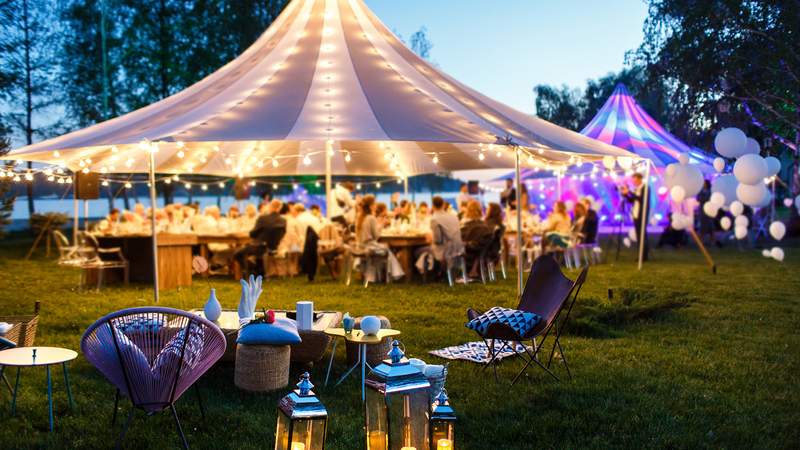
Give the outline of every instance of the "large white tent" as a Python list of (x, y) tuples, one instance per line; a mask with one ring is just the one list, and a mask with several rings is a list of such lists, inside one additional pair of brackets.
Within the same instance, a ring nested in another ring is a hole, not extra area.
[(465, 169), (508, 168), (518, 165), (558, 166), (607, 156), (636, 157), (627, 151), (581, 135), (505, 106), (456, 81), (409, 50), (360, 0), (293, 0), (263, 35), (239, 57), (187, 89), (144, 108), (81, 130), (12, 151), (5, 158), (52, 163), (74, 170), (113, 173), (148, 172), (170, 174), (188, 173), (248, 177), (300, 174), (325, 174), (329, 192), (331, 175), (388, 175), (403, 178), (415, 174)]

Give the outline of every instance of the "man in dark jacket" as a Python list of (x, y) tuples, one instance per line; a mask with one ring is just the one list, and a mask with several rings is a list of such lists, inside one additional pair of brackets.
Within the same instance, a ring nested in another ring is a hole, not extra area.
[(590, 244), (595, 244), (597, 241), (597, 237), (599, 225), (599, 219), (596, 211), (592, 207), (592, 201), (588, 198), (583, 198), (581, 201), (586, 208), (587, 212), (584, 220), (582, 232), (584, 236), (583, 243)]
[(282, 206), (282, 202), (278, 200), (272, 200), (268, 206), (266, 212), (258, 217), (253, 229), (249, 233), (252, 241), (240, 249), (235, 253), (234, 258), (245, 272), (249, 272), (250, 270), (247, 260), (249, 256), (261, 256), (268, 250), (275, 251), (286, 232), (286, 220), (279, 213)]

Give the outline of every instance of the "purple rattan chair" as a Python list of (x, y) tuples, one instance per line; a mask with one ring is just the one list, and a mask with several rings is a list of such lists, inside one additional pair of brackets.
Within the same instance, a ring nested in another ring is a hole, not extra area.
[[(133, 404), (123, 429), (117, 441), (117, 448), (121, 445), (136, 409), (143, 409), (148, 416), (169, 408), (173, 416), (184, 448), (189, 448), (173, 404), (224, 354), (226, 344), (225, 337), (219, 328), (206, 319), (177, 309), (157, 307), (141, 307), (114, 312), (98, 320), (84, 332), (81, 342), (81, 349), (86, 358), (117, 388), (112, 425), (115, 423), (120, 394), (129, 398)], [(201, 414), (205, 416), (199, 390), (197, 391)]]

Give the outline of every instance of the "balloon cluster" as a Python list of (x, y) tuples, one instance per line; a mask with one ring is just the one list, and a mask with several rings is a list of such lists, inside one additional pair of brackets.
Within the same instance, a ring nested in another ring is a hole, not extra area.
[[(714, 160), (713, 165), (716, 171), (721, 174), (712, 184), (712, 197), (703, 207), (703, 212), (711, 217), (716, 217), (720, 209), (727, 208), (734, 218), (733, 223), (727, 215), (720, 220), (720, 226), (727, 231), (733, 226), (736, 239), (744, 239), (748, 236), (749, 218), (743, 214), (745, 205), (757, 208), (768, 206), (772, 200), (772, 195), (767, 187), (768, 179), (777, 175), (781, 168), (781, 163), (777, 158), (770, 156), (765, 158), (760, 155), (761, 148), (756, 140), (748, 137), (739, 128), (725, 128), (716, 135), (714, 143), (716, 151), (724, 157), (735, 160), (732, 173), (723, 174), (728, 165), (724, 159), (719, 157)], [(783, 223), (776, 221), (769, 226), (770, 235), (779, 242), (785, 235), (786, 229)], [(784, 254), (782, 249), (776, 247), (771, 250), (764, 250), (763, 255), (782, 262)], [(800, 204), (800, 199), (796, 199), (796, 203)]]
[[(669, 190), (670, 198), (676, 203), (681, 203), (686, 199), (696, 196), (701, 190), (704, 182), (704, 178), (702, 172), (695, 166), (689, 164), (689, 158), (685, 153), (679, 156), (678, 162), (668, 165), (665, 170), (664, 177), (664, 184)], [(692, 226), (692, 217), (678, 212), (672, 212), (671, 227), (677, 230), (683, 230)]]

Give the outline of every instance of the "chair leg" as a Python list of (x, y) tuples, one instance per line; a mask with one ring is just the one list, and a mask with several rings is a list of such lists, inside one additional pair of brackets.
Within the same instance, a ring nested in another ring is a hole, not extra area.
[(112, 417), (111, 426), (113, 427), (115, 426), (117, 417), (119, 400), (120, 396), (120, 390), (116, 389), (115, 395), (114, 406)]
[(506, 259), (501, 257), (500, 259), (501, 273), (504, 280), (508, 279), (507, 278), (506, 265), (505, 260)]
[(346, 255), (344, 259), (345, 268), (345, 282), (346, 286), (349, 286), (351, 282), (353, 263), (352, 257), (348, 254), (349, 255)]
[(206, 420), (206, 417), (204, 405), (201, 391), (197, 383), (196, 385), (196, 382), (194, 386), (198, 404), (203, 422), (207, 421)]
[(454, 285), (453, 275), (453, 271), (452, 267), (448, 267), (446, 270), (447, 277), (449, 286), (452, 288)]
[(481, 280), (482, 284), (486, 285), (486, 273), (484, 261), (481, 257), (478, 262)]
[(181, 438), (182, 444), (184, 449), (189, 449), (188, 443), (185, 436), (179, 419), (174, 405), (169, 405), (176, 424), (176, 428)]
[(131, 409), (128, 415), (128, 417), (120, 434), (118, 437), (115, 447), (116, 449), (120, 449), (123, 441), (130, 425), (133, 419), (135, 411), (135, 407), (131, 406)]
[(468, 277), (466, 264), (466, 260), (464, 256), (460, 257), (463, 281), (465, 285), (468, 283)]
[(496, 269), (495, 265), (493, 261), (488, 261), (487, 264), (487, 268), (490, 282), (495, 282), (496, 280)]

